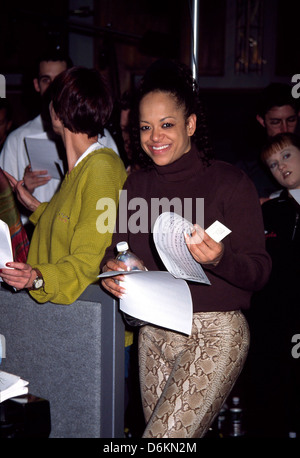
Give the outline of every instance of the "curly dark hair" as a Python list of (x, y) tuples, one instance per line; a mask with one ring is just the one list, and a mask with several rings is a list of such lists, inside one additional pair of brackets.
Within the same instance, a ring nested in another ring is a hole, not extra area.
[(213, 158), (213, 153), (209, 138), (206, 117), (196, 81), (192, 76), (191, 70), (185, 65), (168, 60), (158, 60), (149, 67), (141, 81), (134, 98), (133, 108), (130, 113), (131, 118), (130, 122), (131, 126), (132, 143), (135, 159), (141, 166), (146, 167), (154, 163), (143, 151), (140, 144), (139, 115), (139, 105), (144, 96), (151, 92), (157, 91), (161, 92), (170, 93), (175, 99), (180, 107), (184, 107), (184, 114), (186, 121), (191, 114), (196, 114), (197, 118), (196, 130), (192, 138), (201, 154), (201, 160), (208, 166)]
[(264, 118), (267, 112), (274, 107), (281, 107), (285, 105), (291, 106), (297, 113), (299, 109), (299, 104), (298, 100), (294, 98), (291, 91), (292, 89), (290, 85), (285, 83), (276, 82), (274, 83), (270, 83), (267, 87), (262, 90), (257, 106), (257, 114)]

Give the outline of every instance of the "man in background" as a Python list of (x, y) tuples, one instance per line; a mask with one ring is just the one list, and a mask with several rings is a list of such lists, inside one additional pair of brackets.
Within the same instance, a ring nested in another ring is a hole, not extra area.
[[(18, 180), (23, 179), (26, 167), (30, 164), (24, 141), (25, 137), (34, 136), (47, 131), (48, 127), (44, 121), (42, 115), (39, 115), (11, 132), (8, 136), (4, 144), (0, 158), (0, 167), (9, 173)], [(35, 90), (43, 97), (51, 83), (57, 75), (72, 65), (71, 60), (60, 51), (55, 50), (46, 53), (39, 58), (37, 63), (35, 75), (33, 82)], [(26, 182), (29, 186), (30, 190), (37, 199), (43, 202), (50, 200), (60, 184), (60, 180), (46, 176), (42, 176), (36, 175), (28, 169), (26, 170), (27, 178)], [(21, 217), (23, 224), (28, 224), (27, 212), (22, 210)]]
[(236, 165), (246, 172), (255, 185), (259, 195), (261, 203), (277, 194), (280, 188), (277, 182), (272, 177), (270, 173), (261, 162), (260, 157), (261, 150), (268, 138), (275, 136), (276, 134), (289, 132), (292, 133), (296, 131), (300, 114), (297, 100), (292, 95), (292, 89), (288, 84), (280, 83), (272, 83), (262, 90), (258, 101), (256, 113), (256, 120), (261, 127), (258, 135), (251, 138), (247, 138), (243, 147), (246, 157), (238, 162)]

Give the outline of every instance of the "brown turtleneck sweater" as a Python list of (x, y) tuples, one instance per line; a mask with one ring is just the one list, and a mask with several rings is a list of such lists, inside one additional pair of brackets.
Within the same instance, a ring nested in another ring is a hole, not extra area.
[[(215, 161), (208, 167), (203, 164), (194, 146), (189, 152), (173, 163), (165, 166), (154, 166), (149, 170), (142, 170), (135, 172), (128, 177), (124, 187), (125, 194), (121, 199), (116, 228), (111, 245), (107, 250), (100, 267), (103, 267), (108, 259), (115, 257), (114, 248), (119, 241), (127, 241), (131, 250), (142, 259), (148, 270), (165, 270), (154, 245), (151, 228), (155, 220), (151, 214), (151, 208), (157, 208), (157, 202), (151, 200), (166, 198), (170, 200), (177, 198), (186, 203), (190, 222), (203, 225), (201, 221), (196, 221), (198, 198), (204, 198), (204, 229), (208, 228), (217, 219), (232, 231), (224, 240), (224, 255), (217, 267), (203, 266), (211, 285), (188, 282), (192, 296), (194, 312), (213, 311), (226, 311), (249, 308), (251, 293), (261, 289), (267, 281), (271, 270), (271, 260), (265, 249), (264, 231), (260, 205), (257, 193), (253, 184), (242, 171), (227, 163)], [(145, 217), (141, 222), (137, 217), (141, 207), (134, 208), (136, 204), (145, 203), (148, 213), (147, 227), (145, 227)], [(128, 228), (129, 223), (141, 224), (141, 231), (137, 233), (130, 231), (124, 232), (124, 223)], [(128, 210), (122, 201), (132, 206), (133, 210)], [(131, 200), (138, 197), (144, 200)], [(180, 216), (187, 217), (182, 212)]]

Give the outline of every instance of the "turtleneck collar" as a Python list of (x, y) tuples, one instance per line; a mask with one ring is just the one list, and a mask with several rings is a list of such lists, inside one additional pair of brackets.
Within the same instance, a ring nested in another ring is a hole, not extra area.
[(203, 165), (196, 147), (192, 144), (190, 151), (182, 156), (178, 159), (170, 164), (162, 166), (157, 165), (153, 163), (153, 166), (158, 175), (165, 180), (170, 181), (184, 181), (188, 178), (194, 175), (199, 174), (200, 171), (203, 171)]

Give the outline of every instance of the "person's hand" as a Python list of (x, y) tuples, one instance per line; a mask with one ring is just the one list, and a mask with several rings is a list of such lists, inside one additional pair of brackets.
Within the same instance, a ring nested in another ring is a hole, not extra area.
[(195, 260), (201, 264), (206, 265), (211, 264), (215, 266), (219, 263), (223, 255), (224, 249), (223, 243), (214, 241), (199, 225), (195, 224), (193, 227), (194, 229), (191, 235), (185, 233), (185, 238), (188, 248), (192, 255)]
[(0, 269), (0, 275), (4, 282), (18, 290), (31, 287), (33, 282), (37, 275), (37, 273), (29, 264), (16, 262), (9, 262), (5, 265), (11, 268), (4, 268)]
[[(124, 275), (119, 275), (115, 276), (109, 277), (102, 279), (101, 283), (106, 290), (114, 295), (118, 298), (122, 298), (122, 295), (126, 293), (125, 288), (118, 284), (124, 280)], [(107, 261), (106, 265), (102, 268), (103, 272), (112, 271), (127, 271), (127, 267), (125, 263), (122, 262), (115, 259), (112, 259)]]
[(7, 172), (3, 171), (9, 182), (12, 188), (12, 189), (16, 194), (18, 199), (22, 205), (23, 205), (32, 212), (36, 210), (40, 204), (40, 202), (25, 188), (23, 180), (18, 181), (11, 175)]
[(25, 186), (30, 193), (32, 194), (36, 187), (42, 186), (51, 180), (51, 176), (47, 175), (49, 171), (45, 170), (32, 171), (30, 165), (28, 165), (25, 169), (24, 177), (23, 178)]

